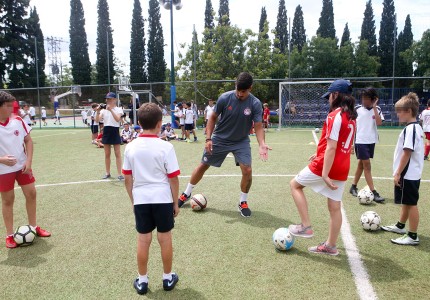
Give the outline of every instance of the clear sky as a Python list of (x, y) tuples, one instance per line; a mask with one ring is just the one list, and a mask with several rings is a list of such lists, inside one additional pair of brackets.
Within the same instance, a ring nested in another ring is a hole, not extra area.
[[(68, 52), (70, 8), (70, 0), (30, 0), (30, 6), (36, 6), (40, 19), (41, 28), (45, 37), (54, 37), (63, 39), (62, 47), (62, 64), (69, 64), (70, 59)], [(129, 74), (129, 50), (132, 13), (134, 0), (107, 0), (109, 7), (110, 18), (113, 30), (114, 53), (119, 60), (127, 65), (124, 69), (125, 73)], [(257, 32), (262, 6), (266, 7), (270, 30), (274, 29), (276, 24), (279, 0), (229, 0), (231, 24), (236, 25), (243, 30), (249, 28)], [(182, 10), (174, 10), (174, 48), (176, 62), (180, 43), (191, 43), (192, 37), (194, 23), (200, 40), (204, 27), (204, 13), (206, 0), (182, 0), (183, 6)], [(333, 0), (336, 35), (340, 39), (347, 21), (353, 42), (357, 41), (360, 34), (364, 11), (367, 0)], [(419, 40), (425, 30), (429, 29), (430, 0), (395, 0), (397, 19), (398, 32), (402, 31), (407, 14), (411, 14), (412, 27), (415, 40)], [(322, 0), (286, 0), (287, 15), (293, 20), (295, 9), (299, 3), (302, 7), (307, 38), (314, 36), (319, 25), (319, 19), (322, 7)], [(84, 10), (90, 59), (93, 64), (96, 60), (97, 8), (98, 0), (81, 0)], [(161, 20), (165, 41), (165, 60), (170, 69), (170, 12), (161, 7)], [(383, 6), (383, 0), (372, 0), (376, 26), (376, 32), (378, 37)], [(144, 19), (148, 19), (148, 0), (141, 0)], [(212, 0), (212, 4), (217, 17), (218, 15), (219, 0)], [(148, 29), (146, 22), (145, 33)], [(48, 69), (44, 71), (49, 74)]]

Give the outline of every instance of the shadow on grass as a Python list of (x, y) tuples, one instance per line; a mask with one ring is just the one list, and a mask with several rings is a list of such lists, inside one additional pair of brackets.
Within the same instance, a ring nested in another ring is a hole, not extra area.
[(430, 252), (430, 237), (418, 234), (418, 236), (420, 240), (420, 245), (416, 246), (418, 250), (426, 252)]
[(279, 218), (267, 213), (254, 210), (252, 212), (252, 216), (248, 218), (242, 217), (237, 210), (222, 210), (215, 208), (206, 208), (204, 213), (214, 213), (231, 219), (224, 221), (228, 224), (233, 224), (237, 222), (248, 224), (254, 227), (265, 228), (272, 228), (287, 227), (287, 224), (293, 223), (287, 219), (283, 219)]
[[(190, 288), (186, 288), (182, 289), (180, 287), (176, 287), (174, 290), (167, 292), (162, 289), (158, 289), (154, 291), (150, 289), (146, 295), (145, 296), (150, 299), (173, 299), (178, 300), (185, 299), (183, 300), (196, 299), (207, 299), (203, 294), (194, 290)], [(180, 283), (179, 281), (178, 286)]]
[(23, 267), (28, 268), (32, 268), (36, 267), (41, 264), (45, 263), (48, 260), (40, 255), (42, 255), (49, 252), (53, 247), (44, 238), (38, 238), (32, 245), (24, 247), (20, 247), (13, 249), (8, 249), (8, 256), (6, 260), (0, 262), (0, 264), (5, 265)]
[[(411, 274), (394, 261), (387, 256), (379, 255), (365, 254), (361, 253), (361, 257), (365, 267), (373, 270), (377, 270), (377, 272), (372, 272), (371, 277), (371, 281), (384, 282), (394, 282), (403, 280), (406, 278), (410, 278)], [(307, 251), (298, 250), (297, 248), (294, 248), (284, 253), (287, 255), (295, 255), (304, 257), (313, 261), (316, 263), (323, 263), (333, 267), (333, 266), (342, 270), (350, 271), (349, 263), (344, 263), (347, 259), (346, 252), (343, 248), (339, 248), (340, 252), (340, 256), (332, 256), (320, 254), (314, 254)]]

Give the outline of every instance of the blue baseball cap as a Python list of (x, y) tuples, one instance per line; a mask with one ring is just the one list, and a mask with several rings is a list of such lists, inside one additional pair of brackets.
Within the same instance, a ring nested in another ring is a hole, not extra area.
[(134, 128), (134, 130), (139, 130), (142, 128), (138, 125), (135, 125)]
[(351, 94), (352, 92), (352, 83), (348, 80), (342, 79), (338, 79), (332, 83), (328, 89), (328, 93), (327, 91), (322, 97), (328, 99), (330, 94), (334, 92), (339, 92), (345, 94)]
[(110, 93), (106, 94), (105, 99), (114, 98), (116, 98), (116, 94), (113, 92), (108, 92)]

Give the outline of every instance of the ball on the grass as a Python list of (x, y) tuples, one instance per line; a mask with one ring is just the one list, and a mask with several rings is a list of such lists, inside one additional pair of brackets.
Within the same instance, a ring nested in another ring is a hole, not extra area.
[(203, 210), (207, 205), (207, 200), (205, 196), (201, 194), (197, 194), (193, 196), (192, 196), (190, 200), (190, 203), (192, 210), (197, 211)]
[(276, 249), (281, 251), (285, 251), (291, 249), (294, 244), (295, 238), (289, 231), (288, 228), (279, 228), (273, 233), (272, 237), (272, 241)]
[(360, 218), (363, 229), (370, 231), (376, 231), (380, 229), (381, 225), (381, 218), (376, 212), (372, 211), (367, 211), (362, 214), (361, 218)]
[(18, 245), (23, 246), (31, 245), (36, 237), (36, 233), (32, 226), (28, 225), (22, 225), (24, 226), (19, 226), (16, 230), (13, 236), (15, 241)]
[(372, 202), (374, 199), (374, 195), (369, 189), (365, 189), (363, 188), (358, 192), (357, 197), (359, 201), (360, 204), (364, 204), (366, 205), (372, 203)]
[(315, 130), (315, 133), (319, 133), (320, 129), (319, 128), (315, 128), (314, 132)]

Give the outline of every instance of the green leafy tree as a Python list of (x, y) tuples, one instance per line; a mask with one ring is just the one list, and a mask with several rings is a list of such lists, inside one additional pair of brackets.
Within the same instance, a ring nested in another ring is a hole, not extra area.
[(362, 40), (357, 42), (355, 48), (355, 55), (353, 67), (353, 77), (377, 77), (380, 66), (379, 59), (377, 56), (370, 55), (369, 52), (368, 40)]
[(146, 67), (145, 35), (144, 26), (144, 20), (142, 14), (142, 9), (140, 4), (140, 0), (135, 0), (134, 2), (133, 15), (131, 27), (130, 58), (130, 83), (142, 83), (147, 82)]
[(379, 76), (383, 77), (392, 76), (393, 66), (393, 54), (394, 40), (397, 36), (397, 32), (395, 11), (394, 0), (384, 0), (383, 5), (383, 9), (380, 26), (378, 55), (379, 55), (381, 66), (379, 72)]
[(353, 71), (354, 73), (353, 66), (355, 57), (354, 54), (354, 47), (348, 38), (344, 43), (343, 42), (339, 49), (339, 60), (337, 66), (338, 72), (338, 76), (343, 78), (347, 78), (353, 76)]
[(312, 38), (309, 45), (309, 56), (312, 69), (312, 78), (332, 78), (337, 77), (340, 75), (338, 63), (339, 63), (339, 52), (337, 47), (337, 43), (336, 39), (330, 38), (323, 38), (319, 36)]
[[(259, 33), (261, 33), (265, 31), (265, 25), (267, 21), (267, 13), (265, 7), (262, 7), (260, 19), (259, 24)], [(268, 32), (265, 32), (267, 33), (263, 35), (259, 35), (259, 39), (260, 38), (268, 39), (269, 37)]]
[[(410, 16), (411, 15), (407, 15), (405, 22), (404, 29), (399, 33), (397, 51), (398, 49), (399, 56), (398, 63), (396, 67), (397, 71), (396, 74), (401, 77), (408, 77), (413, 75), (413, 63), (410, 55), (406, 55), (405, 52), (411, 48), (413, 44), (413, 39), (412, 26)], [(408, 84), (408, 82), (402, 82), (401, 85)]]
[(310, 51), (308, 43), (305, 43), (302, 47), (301, 51), (299, 51), (298, 47), (294, 47), (292, 50), (290, 59), (291, 61), (291, 73), (288, 77), (295, 78), (308, 78), (312, 77), (311, 66), (310, 62), (309, 51)]
[(317, 31), (317, 35), (321, 36), (323, 38), (330, 38), (335, 39), (336, 37), (336, 33), (334, 25), (334, 21), (333, 4), (332, 0), (323, 0), (323, 5), (320, 18), (319, 19), (319, 27)]
[(360, 41), (365, 40), (367, 40), (368, 44), (368, 54), (374, 56), (378, 55), (378, 51), (376, 34), (376, 30), (373, 9), (371, 0), (369, 0), (366, 4), (363, 21), (361, 29)]
[[(148, 16), (149, 14), (148, 23), (149, 28), (148, 45), (148, 82), (164, 82), (166, 79), (166, 63), (164, 59), (164, 43), (163, 30), (160, 21), (161, 16), (160, 12), (160, 8), (159, 4), (157, 0), (150, 0), (149, 3)], [(165, 90), (164, 85), (158, 85), (153, 88), (153, 92), (155, 96), (162, 96)]]
[(285, 0), (280, 0), (279, 3), (277, 21), (275, 29), (275, 38), (274, 47), (280, 50), (280, 52), (284, 54), (288, 52), (288, 45), (289, 39), (288, 24), (287, 11), (285, 7)]
[(85, 21), (83, 7), (80, 0), (71, 0), (70, 3), (71, 8), (69, 32), (70, 38), (69, 50), (71, 61), (73, 79), (75, 84), (86, 85), (91, 85), (91, 65), (88, 52), (88, 48), (87, 37), (85, 29)]
[[(44, 71), (46, 61), (44, 43), (44, 38), (42, 30), (41, 30), (39, 21), (40, 20), (35, 6), (34, 9), (30, 9), (30, 15), (27, 32), (28, 36), (28, 41), (32, 55), (33, 59), (30, 64), (29, 75), (30, 85), (36, 88), (37, 84), (36, 76), (38, 71), (39, 77), (39, 86), (43, 88), (46, 84), (46, 75)], [(36, 72), (36, 50), (34, 46), (35, 38), (37, 42), (36, 46), (37, 50), (37, 64), (38, 70)], [(34, 47), (31, 47), (32, 43)]]
[(350, 31), (348, 27), (348, 23), (346, 23), (344, 29), (341, 40), (341, 44), (339, 45), (343, 46), (348, 43), (351, 43), (350, 35)]
[(303, 11), (300, 5), (299, 4), (296, 8), (293, 21), (293, 25), (291, 35), (291, 46), (292, 48), (296, 47), (300, 53), (302, 49), (306, 43), (306, 31), (304, 25)]
[[(423, 34), (421, 39), (413, 45), (412, 49), (413, 51), (413, 60), (416, 64), (416, 67), (414, 73), (415, 76), (430, 76), (430, 29), (427, 29)], [(414, 81), (413, 86), (417, 88), (423, 88), (423, 81)], [(429, 80), (426, 80), (425, 88), (426, 86), (427, 90), (430, 84)]]
[(218, 25), (225, 26), (230, 26), (229, 7), (229, 0), (220, 0), (219, 11), (218, 16), (219, 14), (219, 21)]
[(113, 83), (113, 79), (115, 74), (114, 61), (114, 57), (113, 48), (114, 48), (112, 35), (113, 29), (112, 31), (109, 13), (109, 8), (107, 0), (98, 0), (98, 14), (97, 37), (97, 43), (96, 52), (97, 58), (96, 62), (97, 76), (96, 84), (100, 84)]
[(204, 35), (204, 40), (213, 38), (213, 31), (215, 26), (214, 21), (214, 12), (211, 0), (206, 0), (205, 17), (205, 27), (204, 25), (205, 30)]
[[(6, 68), (5, 59), (3, 51), (0, 51), (0, 78), (2, 83), (2, 87), (4, 87)], [(1, 49), (5, 48), (6, 44), (5, 43), (5, 26), (0, 26), (0, 47)], [(3, 16), (5, 11), (5, 0), (0, 0), (0, 15)]]
[[(9, 80), (8, 85), (9, 88), (19, 88), (30, 87), (31, 85), (28, 79), (31, 75), (34, 79), (36, 74), (29, 74), (30, 60), (34, 58), (30, 57), (34, 51), (29, 50), (32, 44), (34, 50), (34, 41), (30, 42), (27, 33), (28, 20), (27, 15), (29, 0), (19, 0), (15, 1), (6, 1), (3, 5), (3, 14), (1, 17), (2, 37), (1, 45), (3, 49), (2, 53), (3, 59), (4, 75), (7, 75)], [(3, 76), (3, 83), (5, 82), (5, 78)]]

